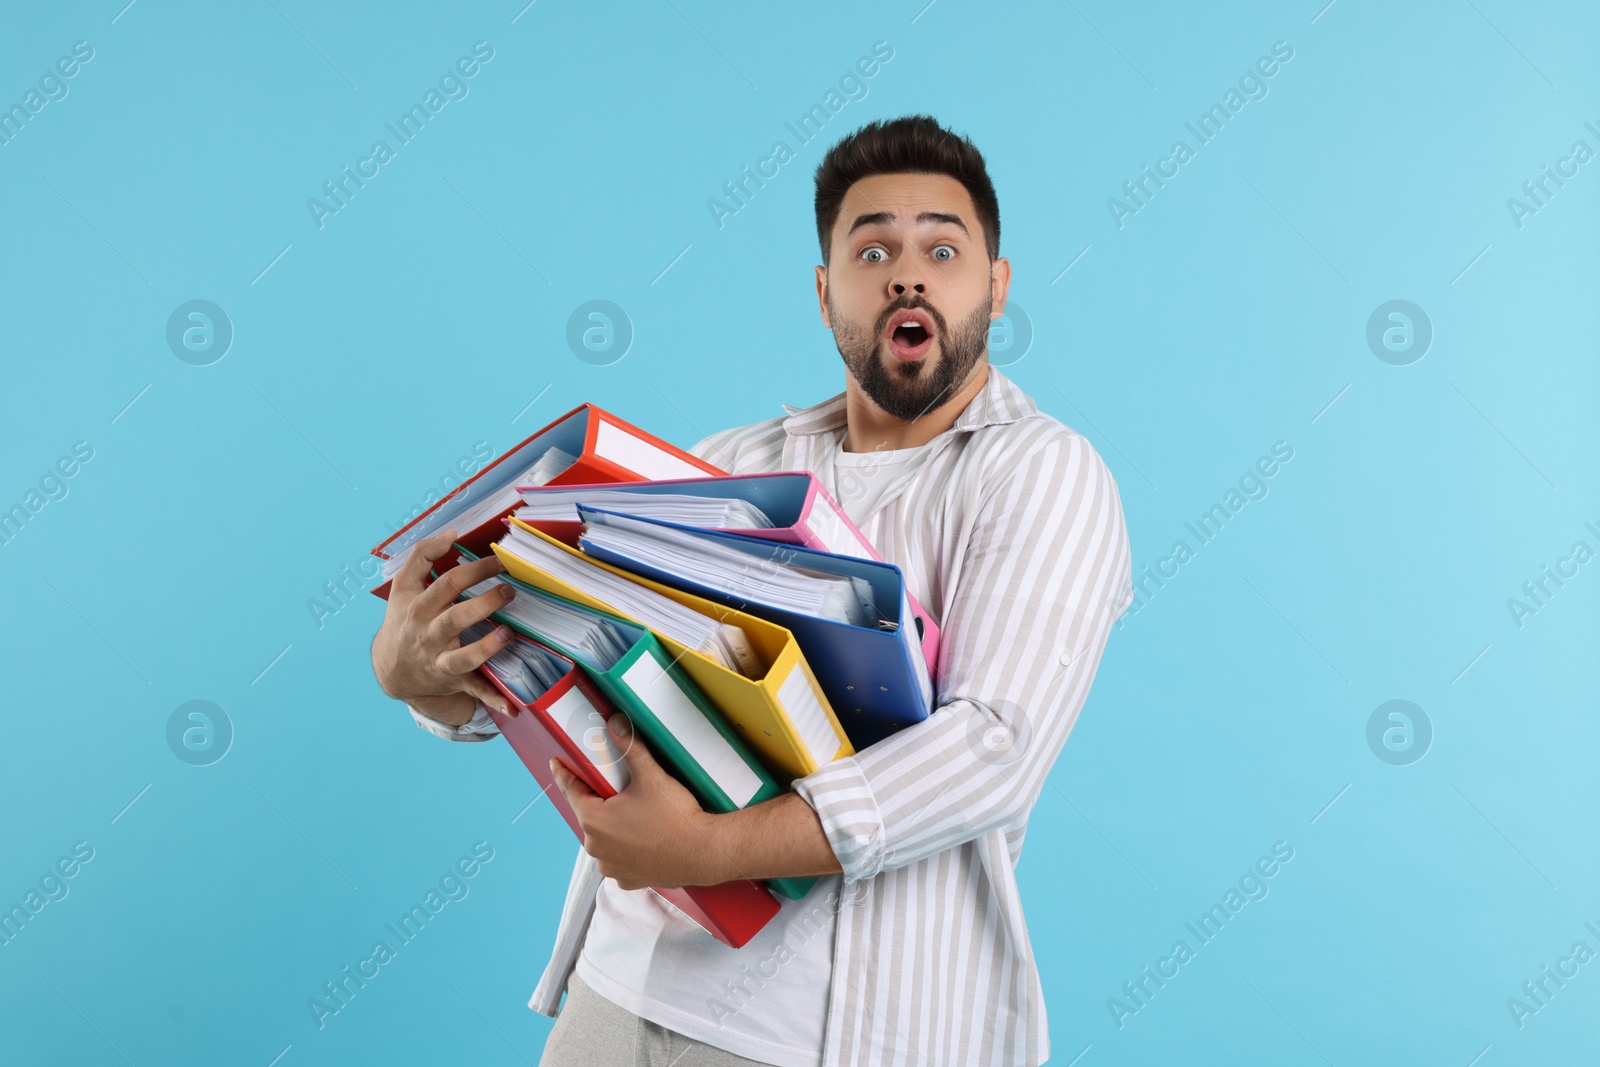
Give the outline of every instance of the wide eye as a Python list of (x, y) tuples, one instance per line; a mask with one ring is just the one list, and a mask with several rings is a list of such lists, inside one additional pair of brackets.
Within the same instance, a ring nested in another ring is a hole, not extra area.
[[(861, 258), (870, 263), (882, 263), (887, 254), (882, 248), (875, 246), (864, 249), (860, 254)], [(875, 255), (880, 258), (869, 258)]]
[(947, 262), (954, 258), (956, 251), (953, 246), (947, 244), (936, 246), (933, 251), (933, 257), (938, 261), (943, 262)]

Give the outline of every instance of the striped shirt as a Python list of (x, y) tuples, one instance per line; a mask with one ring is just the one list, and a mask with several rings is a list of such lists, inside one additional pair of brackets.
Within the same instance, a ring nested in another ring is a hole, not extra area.
[[(991, 366), (986, 383), (950, 428), (895, 474), (861, 527), (873, 544), (904, 572), (909, 589), (942, 627), (936, 710), (928, 719), (793, 782), (793, 789), (814, 808), (843, 870), (823, 1062), (863, 1067), (958, 1064), (986, 1067), (1031, 1067), (1047, 1060), (1050, 1051), (1045, 1007), (1014, 872), (1031, 812), (1087, 696), (1112, 625), (1132, 601), (1131, 555), (1116, 483), (1090, 442), (1038, 408), (1020, 388)], [(731, 473), (810, 469), (839, 500), (860, 490), (837, 482), (831, 461), (847, 429), (844, 393), (819, 404), (708, 437), (691, 451)], [(601, 875), (580, 847), (550, 960), (529, 1005), (553, 1017), (584, 940)], [(456, 739), (480, 739), (494, 728), (481, 708), (471, 724), (453, 730), (417, 714), (418, 724)]]

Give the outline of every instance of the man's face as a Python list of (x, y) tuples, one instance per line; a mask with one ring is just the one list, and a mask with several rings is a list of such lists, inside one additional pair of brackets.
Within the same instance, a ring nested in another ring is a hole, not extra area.
[(989, 322), (1003, 313), (1010, 268), (1003, 258), (990, 262), (971, 198), (959, 181), (942, 174), (884, 174), (863, 179), (849, 188), (833, 230), (829, 266), (816, 268), (823, 323), (832, 329), (838, 349), (853, 379), (878, 407), (895, 418), (911, 422), (958, 393), (987, 351)]

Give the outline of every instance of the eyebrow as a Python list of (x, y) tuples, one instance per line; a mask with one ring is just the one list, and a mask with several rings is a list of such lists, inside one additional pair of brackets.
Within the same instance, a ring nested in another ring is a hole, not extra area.
[[(925, 211), (914, 217), (917, 224), (944, 223), (953, 224), (970, 237), (970, 233), (962, 219), (958, 215), (941, 212), (931, 212)], [(893, 224), (897, 217), (892, 213), (882, 211), (857, 216), (846, 235), (848, 237), (858, 229), (867, 226), (881, 224)]]

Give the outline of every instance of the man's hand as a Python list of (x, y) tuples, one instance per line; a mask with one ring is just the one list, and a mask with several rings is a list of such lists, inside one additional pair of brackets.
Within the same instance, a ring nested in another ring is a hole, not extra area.
[(504, 568), (497, 555), (457, 566), (429, 585), (425, 581), (433, 563), (451, 550), (456, 533), (451, 529), (416, 544), (391, 585), (385, 616), (372, 646), (373, 669), (379, 685), (387, 695), (411, 703), (426, 715), (453, 726), (470, 720), (475, 706), (468, 696), (505, 712), (506, 700), (476, 669), (513, 639), (504, 625), (477, 641), (463, 647), (459, 637), (461, 631), (488, 617), (511, 601), (515, 593), (505, 584), (490, 593), (456, 604), (460, 592), (498, 573)]
[(624, 890), (718, 884), (741, 875), (724, 873), (732, 864), (711, 839), (711, 822), (718, 816), (704, 811), (692, 793), (655, 761), (622, 712), (611, 715), (607, 726), (624, 747), (624, 758), (631, 777), (628, 786), (612, 798), (601, 798), (557, 760), (550, 761), (555, 780), (584, 829), (584, 850), (596, 860), (601, 875), (615, 879)]
[(720, 814), (704, 812), (692, 793), (656, 762), (622, 713), (611, 715), (607, 726), (624, 746), (623, 755), (631, 777), (628, 786), (612, 798), (601, 798), (557, 760), (550, 761), (555, 780), (584, 829), (584, 850), (596, 860), (601, 875), (614, 878), (622, 889), (716, 885), (732, 881), (842, 874), (842, 869), (815, 811), (797, 794), (789, 792), (735, 812)]

